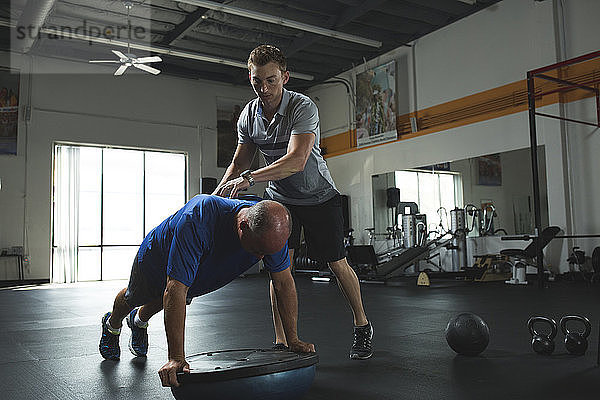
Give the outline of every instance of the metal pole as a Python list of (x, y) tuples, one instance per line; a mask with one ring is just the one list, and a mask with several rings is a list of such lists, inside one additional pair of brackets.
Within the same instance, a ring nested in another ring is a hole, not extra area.
[(100, 281), (104, 280), (103, 279), (103, 257), (104, 235), (104, 152), (105, 148), (101, 148), (101, 158), (100, 162), (101, 166), (100, 189)]
[(596, 90), (596, 123), (600, 128), (600, 90)]
[[(528, 100), (529, 110), (530, 147), (532, 168), (533, 191), (534, 203), (535, 229), (535, 234), (538, 238), (541, 233), (541, 213), (540, 198), (539, 177), (538, 164), (537, 143), (535, 94), (534, 75), (528, 72), (527, 77)], [(544, 288), (543, 253), (539, 245), (536, 250), (537, 258), (538, 287)]]

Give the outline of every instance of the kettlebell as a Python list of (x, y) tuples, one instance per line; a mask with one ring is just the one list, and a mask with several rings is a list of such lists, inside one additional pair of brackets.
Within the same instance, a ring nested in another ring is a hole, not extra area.
[[(571, 315), (562, 317), (560, 321), (560, 326), (562, 331), (565, 335), (565, 346), (568, 352), (575, 355), (583, 355), (586, 351), (588, 347), (588, 342), (587, 338), (591, 332), (591, 323), (585, 316)], [(567, 324), (570, 321), (578, 321), (584, 324), (585, 329), (583, 332), (579, 331), (572, 331), (568, 329)]]
[[(541, 316), (533, 316), (528, 321), (527, 326), (532, 337), (531, 345), (533, 350), (537, 353), (543, 355), (551, 355), (555, 348), (554, 339), (557, 334), (557, 322), (553, 319)], [(537, 323), (547, 323), (550, 327), (551, 331), (547, 334), (538, 332), (534, 326)]]

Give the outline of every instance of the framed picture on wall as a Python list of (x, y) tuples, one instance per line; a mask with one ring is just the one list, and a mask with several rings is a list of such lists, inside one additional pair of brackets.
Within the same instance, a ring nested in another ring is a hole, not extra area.
[(397, 136), (396, 121), (396, 61), (390, 62), (356, 75), (356, 134), (358, 147), (395, 140)]
[(6, 154), (17, 155), (17, 144), (19, 104), (19, 85), (20, 79), (19, 70), (0, 68), (0, 154)]
[[(241, 112), (247, 101), (243, 100), (217, 97), (217, 166), (223, 168), (228, 167), (231, 162), (237, 146), (237, 122)], [(258, 169), (258, 156), (255, 156), (251, 169)]]
[(478, 185), (489, 186), (502, 186), (502, 172), (500, 154), (492, 154), (490, 155), (478, 157)]

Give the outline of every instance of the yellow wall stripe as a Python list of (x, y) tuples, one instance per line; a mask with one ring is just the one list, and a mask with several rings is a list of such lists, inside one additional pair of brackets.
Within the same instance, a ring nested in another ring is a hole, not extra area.
[[(527, 89), (526, 79), (448, 102), (412, 113), (396, 116), (396, 126), (398, 137), (395, 142), (508, 115), (528, 110)], [(600, 58), (555, 70), (549, 71), (546, 75), (559, 78), (584, 85), (593, 85), (598, 89), (598, 83), (592, 83), (600, 81)], [(560, 88), (560, 84), (551, 81), (535, 78), (536, 106), (540, 107), (562, 102), (570, 102), (593, 96), (590, 91), (575, 89), (542, 96), (541, 94)], [(356, 147), (356, 131), (352, 130), (321, 139), (321, 146), (326, 158), (388, 144), (391, 142), (376, 144), (359, 148)], [(410, 117), (416, 117), (419, 130), (415, 132), (411, 131)]]

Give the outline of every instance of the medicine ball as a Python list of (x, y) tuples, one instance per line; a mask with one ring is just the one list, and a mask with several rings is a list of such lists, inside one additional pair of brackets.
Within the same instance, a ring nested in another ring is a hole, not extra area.
[(461, 313), (449, 321), (445, 331), (446, 339), (449, 345), (456, 353), (468, 356), (476, 356), (485, 350), (489, 342), (489, 329), (485, 321), (480, 317), (471, 313)]

